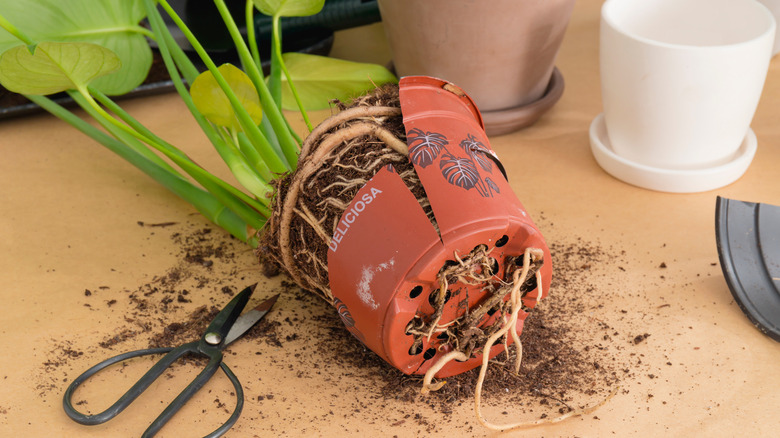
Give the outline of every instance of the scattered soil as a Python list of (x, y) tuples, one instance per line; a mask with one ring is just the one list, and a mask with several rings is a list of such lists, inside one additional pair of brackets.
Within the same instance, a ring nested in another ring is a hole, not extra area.
[[(581, 241), (570, 244), (552, 244), (551, 249), (555, 271), (549, 297), (542, 301), (526, 319), (521, 339), (524, 348), (520, 375), (513, 374), (514, 352), (507, 362), (506, 353), (502, 353), (494, 359), (495, 364), (488, 369), (483, 388), (483, 400), (488, 405), (529, 406), (531, 412), (541, 412), (540, 419), (595, 405), (614, 393), (621, 380), (634, 377), (636, 373), (621, 362), (620, 356), (630, 356), (631, 352), (617, 353), (637, 344), (633, 337), (621, 333), (599, 318), (591, 316), (600, 306), (592, 299), (594, 294), (603, 293), (590, 277), (590, 265), (615, 258), (599, 246)], [(447, 383), (439, 391), (421, 395), (422, 376), (408, 376), (393, 368), (367, 349), (340, 326), (338, 317), (334, 314), (325, 314), (318, 318), (322, 325), (333, 328), (328, 336), (324, 336), (317, 346), (318, 353), (346, 368), (368, 369), (381, 376), (381, 396), (386, 399), (400, 400), (411, 403), (425, 403), (444, 414), (451, 413), (455, 406), (472, 401), (479, 368), (448, 378)], [(307, 300), (307, 295), (296, 294), (296, 299)]]
[[(522, 336), (523, 358), (520, 375), (511, 372), (513, 358), (503, 353), (493, 362), (507, 362), (507, 367), (497, 363), (490, 366), (483, 390), (483, 403), (488, 406), (521, 409), (530, 418), (553, 418), (569, 411), (595, 405), (614, 394), (622, 381), (647, 377), (647, 373), (637, 349), (651, 334), (643, 332), (625, 333), (611, 325), (620, 315), (602, 315), (600, 309), (611, 293), (601, 280), (604, 274), (594, 267), (618, 263), (622, 255), (593, 242), (578, 239), (570, 242), (557, 242), (550, 245), (555, 269), (549, 296), (538, 305), (526, 320)], [(261, 269), (240, 272), (237, 251), (249, 251), (243, 244), (219, 231), (189, 223), (144, 224), (154, 238), (162, 238), (167, 233), (177, 248), (175, 265), (135, 289), (116, 290), (112, 286), (82, 287), (77, 299), (96, 312), (94, 318), (110, 317), (117, 307), (130, 308), (111, 335), (95, 340), (92, 346), (77, 348), (71, 340), (52, 339), (53, 347), (41, 367), (42, 381), (38, 388), (42, 397), (52, 392), (59, 397), (70, 379), (83, 370), (73, 368), (72, 361), (78, 360), (80, 368), (84, 366), (83, 356), (94, 358), (89, 364), (122, 352), (145, 347), (174, 346), (197, 339), (217, 312), (240, 287), (262, 278)], [(376, 419), (384, 418), (382, 409), (387, 401), (408, 403), (412, 409), (397, 424), (412, 423), (429, 432), (435, 431), (440, 421), (415, 412), (414, 407), (425, 405), (445, 416), (459, 406), (472, 404), (478, 369), (449, 378), (441, 390), (424, 395), (420, 394), (422, 376), (405, 376), (366, 348), (345, 329), (337, 313), (320, 298), (283, 279), (281, 286), (282, 299), (294, 303), (295, 311), (272, 312), (244, 336), (242, 343), (249, 340), (259, 344), (257, 354), (263, 354), (263, 345), (283, 347), (308, 365), (296, 368), (292, 357), (290, 378), (310, 378), (313, 373), (336, 381), (348, 378), (369, 397), (355, 406), (355, 412), (376, 411)], [(259, 394), (248, 391), (246, 397), (260, 403), (275, 396), (265, 387)]]

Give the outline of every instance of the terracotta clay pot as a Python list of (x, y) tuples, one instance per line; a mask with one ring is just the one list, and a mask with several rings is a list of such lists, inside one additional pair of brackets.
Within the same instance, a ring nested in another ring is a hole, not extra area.
[(379, 0), (380, 11), (393, 56), (394, 67), (399, 76), (414, 75), (426, 75), (443, 78), (457, 84), (468, 92), (482, 112), (485, 119), (486, 130), (489, 135), (503, 134), (532, 124), (559, 99), (563, 91), (563, 80), (559, 72), (553, 82), (554, 63), (576, 0), (492, 0), (489, 4), (475, 0)]
[[(541, 234), (508, 184), (499, 161), (490, 148), (480, 114), (472, 100), (461, 90), (448, 82), (428, 77), (404, 77), (400, 83), (401, 107), (411, 159), (431, 204), (439, 232), (435, 229), (412, 194), (390, 164), (386, 166), (362, 187), (342, 216), (328, 250), (328, 273), (335, 306), (349, 330), (367, 346), (392, 365), (407, 374), (424, 374), (449, 348), (435, 335), (413, 350), (414, 337), (407, 333), (407, 327), (415, 315), (431, 315), (434, 311), (430, 297), (438, 289), (437, 274), (445, 264), (465, 255), (478, 245), (487, 244), (499, 267), (496, 278), (503, 278), (507, 257), (522, 256), (527, 247), (543, 249), (542, 284), (545, 295), (552, 276), (550, 253)], [(463, 315), (466, 303), (472, 309), (489, 295), (479, 286), (456, 283), (448, 288), (452, 296), (445, 306), (441, 325)], [(452, 376), (481, 364), (481, 356), (462, 362), (452, 361), (437, 373), (438, 377)], [(537, 301), (538, 288), (526, 294), (522, 303), (531, 309)], [(481, 328), (499, 317), (498, 313), (481, 319)], [(515, 330), (520, 334), (526, 313), (522, 311)], [(490, 351), (491, 357), (503, 350), (499, 344)]]

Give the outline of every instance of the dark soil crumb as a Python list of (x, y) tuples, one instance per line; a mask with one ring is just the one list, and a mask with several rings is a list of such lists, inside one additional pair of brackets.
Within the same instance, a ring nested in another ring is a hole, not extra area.
[[(608, 322), (613, 318), (601, 314), (602, 304), (610, 292), (602, 283), (597, 267), (623, 262), (620, 255), (578, 238), (570, 243), (553, 243), (551, 247), (555, 269), (550, 294), (526, 319), (522, 335), (523, 353), (520, 375), (512, 373), (513, 356), (499, 355), (491, 366), (488, 371), (483, 389), (484, 405), (520, 409), (533, 418), (553, 418), (570, 411), (597, 404), (613, 394), (621, 380), (649, 376), (637, 371), (637, 362), (631, 350), (651, 335), (622, 333)], [(297, 311), (269, 315), (249, 331), (242, 339), (258, 344), (255, 355), (264, 355), (268, 347), (281, 347), (311, 366), (291, 368), (290, 378), (305, 378), (312, 373), (337, 381), (348, 379), (368, 395), (370, 400), (356, 401), (352, 415), (376, 410), (378, 419), (388, 401), (408, 403), (412, 413), (392, 418), (395, 424), (419, 428), (421, 434), (434, 432), (439, 420), (413, 411), (414, 406), (426, 406), (446, 416), (459, 406), (472, 404), (478, 369), (448, 378), (441, 391), (420, 395), (422, 376), (405, 376), (365, 347), (346, 330), (336, 312), (319, 298), (287, 281), (282, 281), (280, 293)], [(199, 338), (211, 320), (244, 280), (248, 285), (261, 271), (248, 272), (246, 281), (238, 272), (235, 254), (243, 245), (222, 233), (185, 224), (166, 227), (178, 248), (176, 265), (133, 290), (115, 290), (106, 286), (87, 288), (80, 299), (88, 301), (110, 299), (130, 305), (131, 310), (113, 333), (86, 351), (98, 361), (120, 352), (145, 347), (173, 347)], [(61, 375), (77, 371), (69, 368), (52, 373), (69, 361), (84, 354), (69, 342), (58, 342), (43, 367), (54, 377), (39, 386), (42, 395), (52, 391), (61, 392), (67, 379)], [(247, 399), (259, 402), (270, 400), (273, 394), (247, 394)], [(114, 312), (116, 307), (92, 306), (93, 311)]]
[[(178, 224), (174, 222), (151, 224), (139, 221), (139, 225), (156, 229), (170, 229), (170, 237), (177, 247), (176, 259), (180, 261), (163, 273), (155, 276), (148, 282), (132, 290), (113, 290), (105, 285), (83, 288), (84, 306), (96, 311), (114, 312), (120, 304), (130, 304), (130, 310), (123, 318), (125, 324), (118, 324), (111, 335), (95, 341), (95, 347), (82, 351), (74, 350), (72, 341), (52, 339), (54, 346), (43, 363), (42, 382), (37, 386), (42, 395), (52, 391), (61, 392), (66, 378), (54, 378), (54, 371), (61, 368), (60, 374), (84, 371), (72, 369), (68, 361), (87, 353), (94, 363), (121, 352), (139, 348), (172, 347), (198, 339), (210, 321), (226, 301), (223, 294), (232, 295), (232, 288), (221, 283), (226, 282), (245, 281), (236, 271), (236, 250), (243, 247), (242, 243), (235, 241), (221, 233), (213, 233), (210, 227), (197, 228), (190, 224)], [(193, 293), (199, 291), (197, 302), (193, 302)], [(203, 295), (208, 297), (209, 305), (204, 305)], [(102, 302), (106, 306), (98, 306)]]
[[(483, 399), (486, 404), (524, 406), (540, 405), (545, 408), (538, 418), (550, 417), (595, 404), (610, 396), (626, 373), (618, 368), (612, 351), (621, 347), (614, 340), (622, 336), (608, 324), (587, 315), (599, 308), (592, 295), (602, 292), (588, 275), (587, 265), (606, 261), (612, 256), (597, 246), (580, 241), (569, 245), (552, 245), (553, 264), (556, 268), (550, 294), (526, 319), (521, 339), (523, 343), (523, 354), (520, 375), (513, 374), (514, 352), (508, 361), (504, 352), (494, 359), (508, 364), (494, 364), (488, 369), (483, 388)], [(382, 398), (429, 405), (444, 414), (449, 414), (455, 406), (472, 401), (479, 370), (475, 369), (446, 379), (447, 383), (441, 390), (425, 395), (420, 394), (422, 376), (408, 376), (391, 367), (344, 330), (337, 316), (332, 312), (317, 318), (319, 324), (330, 329), (317, 345), (318, 353), (345, 368), (358, 368), (380, 376)], [(310, 301), (308, 294), (302, 291), (295, 295), (297, 300)]]

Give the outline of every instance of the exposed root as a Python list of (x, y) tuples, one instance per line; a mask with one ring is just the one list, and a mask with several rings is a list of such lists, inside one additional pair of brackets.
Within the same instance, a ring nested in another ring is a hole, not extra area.
[(374, 119), (390, 116), (397, 116), (401, 115), (401, 111), (400, 107), (379, 106), (357, 106), (343, 110), (327, 119), (321, 123), (308, 135), (303, 144), (299, 155), (301, 159), (307, 157), (313, 146), (329, 131), (339, 126), (357, 119), (365, 118)]
[[(507, 303), (511, 310), (509, 319), (502, 318), (499, 328), (489, 335), (482, 349), (482, 355), (483, 361), (477, 386), (477, 399), (481, 398), (481, 388), (490, 356), (490, 350), (497, 340), (506, 334), (511, 328), (514, 333), (519, 312), (523, 308), (520, 291), (528, 278), (534, 262), (542, 261), (544, 255), (543, 250), (536, 248), (527, 248), (523, 256), (522, 270), (515, 270), (512, 274), (512, 283), (505, 286), (510, 296)], [(440, 388), (442, 384), (432, 384), (431, 382), (435, 374), (449, 362), (453, 360), (469, 360), (471, 349), (470, 347), (468, 352), (455, 350), (441, 357), (436, 364), (429, 369), (424, 376), (422, 392), (426, 393)], [(464, 338), (470, 335), (470, 331), (476, 328), (471, 318), (467, 318), (468, 324), (461, 327), (463, 333), (460, 337)], [(542, 294), (541, 269), (536, 269), (537, 300)], [(478, 247), (469, 257), (470, 260), (475, 256), (485, 256)], [(498, 293), (493, 296), (499, 295), (503, 298), (507, 295)], [(484, 303), (480, 308), (486, 307)], [(467, 266), (461, 262), (463, 266)], [(487, 272), (491, 272), (489, 268)]]
[(330, 117), (315, 128), (304, 141), (299, 158), (298, 169), (278, 180), (273, 214), (264, 230), (259, 251), (273, 258), (299, 286), (313, 292), (329, 302), (333, 300), (326, 269), (328, 249), (340, 219), (357, 193), (383, 166), (392, 164), (425, 212), (432, 220), (432, 210), (411, 162), (407, 158), (408, 152), (397, 87), (385, 86), (357, 99), (349, 109), (336, 102), (342, 111)]
[[(482, 355), (482, 361), (477, 382), (475, 386), (474, 407), (479, 423), (491, 430), (502, 431), (532, 427), (560, 422), (572, 417), (589, 414), (608, 402), (617, 392), (618, 387), (606, 398), (595, 405), (579, 410), (572, 410), (558, 417), (504, 424), (496, 424), (486, 419), (481, 410), (483, 384), (490, 361), (490, 351), (499, 339), (504, 338), (504, 349), (508, 352), (509, 347), (508, 340), (511, 336), (517, 351), (514, 367), (515, 374), (519, 373), (522, 357), (522, 344), (515, 328), (517, 323), (520, 311), (525, 309), (522, 300), (524, 294), (523, 287), (529, 278), (529, 274), (533, 274), (536, 280), (535, 285), (537, 289), (536, 298), (537, 304), (543, 293), (542, 286), (541, 270), (537, 268), (533, 273), (534, 262), (542, 260), (544, 253), (538, 248), (527, 248), (523, 256), (522, 269), (514, 270), (507, 303), (510, 310), (507, 317), (507, 313), (502, 313), (500, 327), (488, 336), (481, 349)], [(446, 364), (454, 360), (463, 361), (467, 360), (472, 356), (463, 351), (456, 345), (454, 350), (442, 356), (425, 374), (421, 391), (423, 394), (441, 389), (447, 382), (443, 380), (436, 383), (432, 383), (435, 374), (441, 370)], [(480, 317), (473, 320), (469, 317), (464, 321), (479, 321)], [(419, 333), (421, 327), (412, 328)], [(503, 299), (505, 294), (494, 294), (499, 296)], [(493, 302), (489, 299), (485, 304)]]
[[(336, 147), (364, 136), (374, 136), (381, 139), (386, 145), (398, 154), (408, 154), (408, 148), (405, 142), (399, 140), (389, 131), (375, 124), (360, 122), (339, 130), (322, 140), (316, 150), (311, 152), (309, 161), (305, 161), (293, 176), (281, 210), (281, 219), (279, 225), (279, 248), (283, 264), (293, 279), (299, 284), (305, 284), (302, 280), (298, 264), (295, 262), (290, 243), (290, 234), (293, 216), (300, 210), (296, 208), (305, 181), (318, 171)], [(327, 299), (332, 300), (327, 282), (323, 281), (313, 285), (318, 290), (324, 293)], [(319, 223), (319, 220), (299, 214), (301, 218), (311, 226), (316, 229), (315, 223)], [(322, 230), (316, 230), (317, 235), (325, 241), (326, 247), (330, 242), (330, 237)], [(357, 189), (363, 185), (351, 184), (350, 188)], [(364, 182), (365, 179), (357, 178)], [(330, 184), (326, 189), (334, 185)]]
[[(397, 90), (385, 87), (360, 98), (351, 108), (344, 108), (314, 129), (303, 143), (297, 171), (278, 180), (273, 214), (262, 236), (261, 251), (274, 258), (298, 285), (317, 294), (328, 302), (334, 301), (328, 282), (327, 253), (331, 238), (342, 216), (360, 189), (383, 166), (392, 165), (414, 196), (434, 227), (438, 231), (430, 203), (410, 160)], [(453, 360), (464, 361), (483, 355), (475, 392), (475, 409), (479, 422), (490, 430), (506, 430), (558, 422), (571, 417), (591, 412), (608, 401), (614, 394), (594, 407), (568, 413), (557, 418), (501, 425), (486, 420), (481, 411), (482, 388), (494, 345), (502, 341), (505, 352), (509, 353), (510, 339), (516, 350), (514, 369), (518, 374), (522, 358), (522, 345), (516, 330), (521, 311), (529, 312), (533, 298), (538, 302), (542, 295), (541, 267), (545, 253), (539, 248), (528, 248), (521, 257), (505, 257), (502, 278), (498, 261), (490, 256), (493, 248), (481, 244), (465, 256), (458, 254), (439, 271), (437, 289), (431, 299), (434, 306), (434, 315), (416, 315), (406, 327), (407, 333), (414, 336), (412, 350), (421, 349), (436, 333), (439, 352), (445, 352), (424, 375), (422, 393), (439, 390), (446, 382), (432, 383), (434, 376)], [(465, 300), (458, 303), (458, 318), (442, 323), (449, 288), (456, 283), (467, 285)], [(468, 289), (478, 289), (485, 297), (473, 308), (469, 308)], [(534, 298), (525, 296), (535, 290)]]

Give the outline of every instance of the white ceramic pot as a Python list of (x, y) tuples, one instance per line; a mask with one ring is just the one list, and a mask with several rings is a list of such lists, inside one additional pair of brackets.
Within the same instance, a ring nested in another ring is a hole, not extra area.
[[(601, 86), (607, 139), (601, 139), (615, 156), (639, 168), (661, 169), (665, 171), (696, 172), (719, 168), (737, 160), (745, 142), (765, 81), (775, 36), (775, 22), (768, 9), (753, 0), (607, 0), (602, 8), (600, 44)], [(727, 184), (735, 180), (733, 170), (729, 181), (715, 179), (709, 183), (671, 191), (697, 191)]]
[[(780, 0), (757, 0), (766, 6), (774, 16), (777, 26), (777, 22), (780, 21)], [(773, 56), (780, 53), (780, 32), (776, 32), (773, 51)]]

